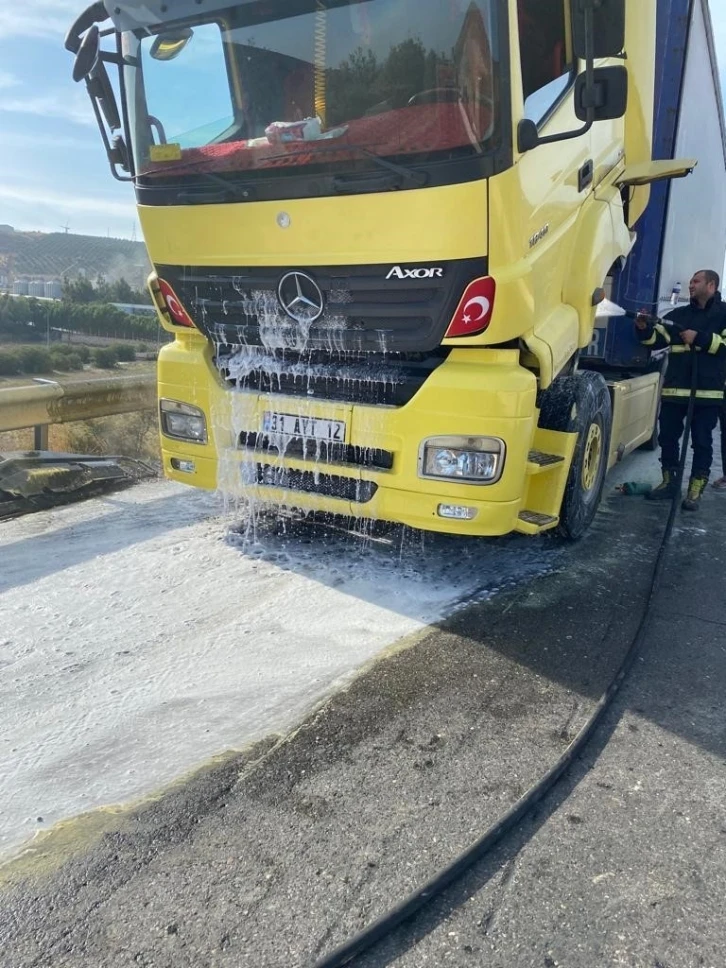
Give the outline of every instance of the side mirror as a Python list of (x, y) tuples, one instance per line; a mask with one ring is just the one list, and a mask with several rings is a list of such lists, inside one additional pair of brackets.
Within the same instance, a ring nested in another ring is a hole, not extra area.
[(97, 65), (100, 54), (100, 32), (97, 24), (93, 24), (87, 31), (81, 42), (75, 57), (72, 76), (74, 81), (79, 82), (88, 77)]
[(88, 79), (88, 89), (91, 96), (99, 106), (107, 123), (112, 131), (121, 129), (121, 120), (113, 89), (104, 65), (100, 64)]
[(594, 59), (616, 56), (622, 52), (625, 44), (625, 0), (572, 0), (572, 26), (573, 54), (580, 59), (587, 59), (587, 21), (590, 20), (592, 41), (592, 55)]
[(579, 120), (586, 122), (588, 118), (588, 108), (594, 108), (594, 121), (619, 119), (626, 114), (628, 99), (628, 73), (624, 65), (593, 69), (593, 87), (588, 89), (586, 73), (579, 75), (575, 84), (574, 100), (575, 112)]
[(159, 34), (154, 41), (149, 52), (151, 58), (160, 61), (169, 61), (175, 59), (187, 45), (193, 36), (193, 32), (191, 28), (181, 28), (173, 31), (169, 31)]

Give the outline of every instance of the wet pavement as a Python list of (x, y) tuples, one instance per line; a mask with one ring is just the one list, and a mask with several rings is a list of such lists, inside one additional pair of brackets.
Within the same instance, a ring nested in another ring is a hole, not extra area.
[(0, 537), (0, 863), (57, 822), (108, 804), (138, 801), (221, 753), (290, 729), (387, 647), (449, 614), (464, 600), (487, 597), (553, 569), (561, 553), (549, 543), (514, 536), (491, 543), (397, 529), (375, 536), (321, 528), (308, 521), (249, 514), (225, 506), (219, 497), (168, 482), (156, 482), (2, 524)]
[[(134, 812), (100, 813), (63, 827), (18, 864), (0, 871), (0, 966), (145, 966), (305, 966), (364, 926), (470, 844), (552, 765), (587, 717), (617, 667), (640, 621), (667, 509), (613, 494), (613, 478), (592, 533), (557, 559), (555, 571), (459, 612), (389, 651), (287, 737), (270, 739), (218, 763)], [(411, 968), (452, 965), (684, 968), (726, 965), (726, 811), (726, 711), (723, 700), (726, 677), (726, 495), (709, 492), (698, 515), (680, 516), (640, 658), (593, 743), (536, 813), (465, 879), (389, 941), (354, 964)]]

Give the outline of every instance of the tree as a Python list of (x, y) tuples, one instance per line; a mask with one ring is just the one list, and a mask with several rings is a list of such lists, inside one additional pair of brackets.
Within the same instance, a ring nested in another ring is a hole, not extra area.
[(109, 301), (123, 303), (138, 303), (140, 294), (133, 290), (126, 280), (122, 277), (110, 287), (112, 299)]
[(90, 281), (83, 277), (73, 280), (69, 280), (64, 277), (62, 288), (62, 296), (64, 300), (73, 303), (87, 304), (96, 301), (96, 292)]
[(113, 283), (109, 283), (99, 275), (94, 286), (88, 279), (80, 278), (73, 280), (64, 279), (63, 286), (63, 299), (68, 302), (79, 304), (89, 304), (93, 303), (102, 304), (120, 303), (131, 304), (151, 304), (152, 300), (148, 289), (136, 290), (122, 277)]
[(358, 47), (339, 67), (328, 72), (327, 93), (327, 122), (332, 126), (361, 117), (375, 104), (377, 99), (376, 84), (380, 70), (375, 54), (369, 49)]
[(391, 48), (385, 60), (379, 60), (371, 50), (358, 47), (347, 59), (328, 71), (327, 84), (327, 122), (332, 126), (369, 115), (405, 107), (413, 96), (440, 86), (442, 73), (453, 69), (453, 60), (442, 53), (426, 49), (419, 39), (409, 38)]
[(23, 343), (45, 341), (48, 328), (51, 334), (58, 331), (156, 342), (159, 334), (158, 320), (153, 316), (128, 314), (110, 304), (93, 303), (78, 303), (66, 301), (43, 302), (33, 299), (9, 296), (0, 298), (0, 338)]

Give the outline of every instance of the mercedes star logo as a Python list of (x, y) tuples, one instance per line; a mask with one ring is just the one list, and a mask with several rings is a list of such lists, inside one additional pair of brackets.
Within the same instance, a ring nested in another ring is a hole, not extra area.
[(280, 305), (284, 312), (293, 320), (302, 324), (311, 324), (320, 318), (324, 310), (324, 298), (321, 290), (313, 278), (305, 273), (298, 271), (293, 271), (284, 275), (279, 283), (277, 292)]

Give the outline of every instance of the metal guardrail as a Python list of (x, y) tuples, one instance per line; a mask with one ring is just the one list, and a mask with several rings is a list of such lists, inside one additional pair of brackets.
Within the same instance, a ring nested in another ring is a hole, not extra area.
[(49, 381), (38, 381), (32, 385), (0, 389), (0, 432), (34, 427), (35, 431), (35, 450), (48, 450), (48, 427), (52, 425), (118, 414), (154, 409), (156, 405), (156, 374), (144, 374), (79, 381), (63, 385)]

